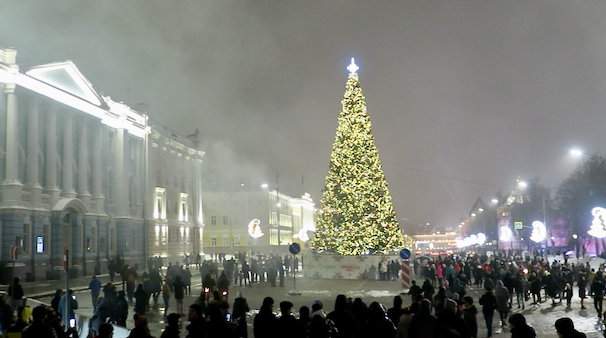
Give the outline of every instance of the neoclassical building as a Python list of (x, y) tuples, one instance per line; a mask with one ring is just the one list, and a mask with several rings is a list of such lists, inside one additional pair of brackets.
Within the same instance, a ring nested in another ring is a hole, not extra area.
[[(67, 253), (70, 277), (106, 272), (108, 259), (123, 258), (127, 264), (143, 263), (148, 256), (160, 256), (169, 261), (180, 260), (183, 255), (196, 255), (201, 251), (203, 221), (201, 184), (200, 180), (203, 152), (199, 150), (197, 135), (183, 136), (150, 120), (148, 116), (108, 97), (99, 95), (74, 64), (69, 61), (24, 68), (18, 66), (16, 49), (0, 49), (0, 234), (0, 275), (5, 282), (12, 274), (29, 279), (60, 278), (63, 271), (64, 253)], [(12, 248), (18, 248), (19, 254), (16, 260), (11, 259)]]

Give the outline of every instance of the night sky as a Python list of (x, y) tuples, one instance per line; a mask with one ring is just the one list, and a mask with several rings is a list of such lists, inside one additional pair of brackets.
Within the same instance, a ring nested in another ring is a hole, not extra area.
[(56, 1), (0, 0), (0, 47), (16, 47), (21, 67), (72, 59), (98, 92), (133, 106), (141, 102), (148, 104), (150, 118), (184, 135), (200, 130), (209, 186), (245, 182), (255, 187), (265, 182), (275, 185), (275, 175), (280, 177), (280, 191), (297, 196), (306, 191), (319, 203), (332, 147), (351, 56), (356, 58), (376, 141), (399, 220), (410, 229), (428, 221), (440, 227), (455, 226), (467, 215), (478, 196), (489, 202), (495, 192), (512, 188), (518, 175), (523, 179), (538, 178), (554, 191), (560, 181), (571, 173), (577, 162), (567, 152), (573, 146), (590, 153), (606, 154), (606, 1), (251, 1)]

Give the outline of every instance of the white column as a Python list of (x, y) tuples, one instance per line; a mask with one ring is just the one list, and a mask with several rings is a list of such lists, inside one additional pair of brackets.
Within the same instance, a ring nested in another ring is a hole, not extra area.
[(83, 204), (90, 210), (91, 195), (89, 190), (88, 173), (88, 125), (87, 120), (83, 118), (80, 120), (79, 127), (78, 154), (78, 198), (82, 200)]
[(57, 130), (56, 123), (57, 115), (55, 107), (50, 107), (47, 112), (46, 119), (46, 129), (45, 156), (46, 162), (45, 169), (46, 185), (43, 193), (49, 194), (49, 204), (54, 205), (58, 199), (60, 191), (57, 186)]
[(93, 132), (94, 134), (92, 146), (92, 151), (93, 155), (92, 162), (92, 198), (95, 204), (95, 209), (98, 214), (105, 214), (104, 209), (104, 197), (102, 191), (102, 176), (105, 168), (102, 166), (101, 159), (102, 137), (102, 127), (98, 126)]
[(22, 204), (21, 194), (23, 186), (18, 177), (18, 144), (19, 146), (18, 131), (17, 100), (14, 92), (15, 88), (14, 85), (6, 85), (4, 89), (7, 104), (6, 109), (7, 113), (6, 120), (6, 138), (5, 161), (5, 178), (2, 184), (2, 198), (3, 206), (16, 206)]
[(116, 157), (115, 176), (115, 183), (114, 187), (116, 212), (117, 212), (118, 216), (128, 216), (128, 210), (129, 210), (127, 198), (128, 194), (128, 182), (125, 177), (124, 151), (125, 135), (125, 129), (116, 129), (116, 146), (115, 153)]
[(30, 192), (32, 205), (36, 208), (42, 208), (41, 199), (42, 187), (40, 187), (38, 174), (39, 172), (38, 161), (39, 143), (38, 145), (39, 125), (39, 111), (40, 101), (36, 99), (29, 100), (28, 109), (27, 142), (27, 160), (26, 183), (25, 190)]
[(73, 118), (71, 114), (66, 112), (64, 120), (63, 147), (63, 156), (62, 177), (63, 183), (61, 196), (69, 198), (77, 197), (73, 186)]

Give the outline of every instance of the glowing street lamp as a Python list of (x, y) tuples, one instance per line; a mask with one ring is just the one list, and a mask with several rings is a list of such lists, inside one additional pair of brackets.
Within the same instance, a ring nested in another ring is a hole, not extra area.
[(518, 187), (522, 189), (526, 188), (529, 185), (524, 181), (519, 181), (518, 183)]
[(260, 186), (264, 189), (267, 189), (268, 188), (268, 184), (266, 183), (265, 183)]
[(494, 198), (493, 197), (492, 202), (493, 204), (497, 204), (499, 202), (498, 199)]
[(570, 154), (575, 157), (580, 157), (584, 155), (583, 151), (579, 150), (581, 149), (574, 148), (570, 150)]

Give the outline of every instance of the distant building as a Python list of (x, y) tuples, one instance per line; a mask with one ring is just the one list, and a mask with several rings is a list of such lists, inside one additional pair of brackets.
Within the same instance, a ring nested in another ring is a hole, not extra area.
[[(133, 110), (124, 104), (98, 94), (74, 64), (68, 61), (20, 69), (16, 62), (17, 51), (10, 49), (0, 49), (0, 180), (1, 184), (0, 215), (0, 275), (5, 282), (10, 275), (9, 271), (13, 266), (15, 275), (29, 279), (60, 278), (63, 270), (64, 249), (68, 250), (70, 276), (74, 277), (107, 271), (108, 260), (119, 258), (129, 264), (143, 263), (149, 255), (158, 255), (173, 261), (185, 254), (196, 255), (202, 251), (201, 242), (203, 221), (201, 187), (201, 164), (204, 153), (198, 149), (197, 137), (185, 137), (149, 120), (147, 115)], [(18, 258), (13, 262), (11, 255), (19, 248)]]
[[(277, 194), (275, 190), (260, 189), (225, 192), (205, 192), (204, 206), (204, 246), (206, 254), (217, 253), (254, 252), (284, 254), (288, 252), (288, 246), (293, 243), (299, 243), (301, 247), (305, 247), (309, 233), (315, 230), (315, 219), (316, 211), (314, 203), (309, 194), (305, 194), (299, 198), (291, 197), (281, 193)], [(249, 231), (256, 219), (263, 237), (253, 238)]]
[(442, 254), (449, 254), (460, 251), (455, 241), (459, 235), (455, 232), (440, 233), (439, 232), (432, 234), (414, 235), (414, 252), (417, 257), (425, 255), (430, 256), (434, 256)]

